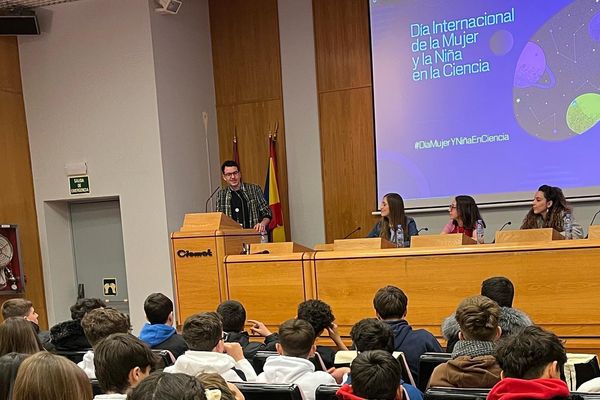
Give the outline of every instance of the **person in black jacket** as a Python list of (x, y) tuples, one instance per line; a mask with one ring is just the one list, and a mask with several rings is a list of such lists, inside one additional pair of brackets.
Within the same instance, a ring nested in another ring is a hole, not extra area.
[(87, 350), (92, 347), (86, 338), (83, 329), (81, 325), (81, 321), (85, 314), (93, 309), (106, 307), (106, 303), (102, 300), (97, 298), (83, 298), (77, 300), (75, 304), (70, 307), (71, 315), (71, 320), (65, 321), (54, 325), (50, 330), (51, 341), (54, 346), (56, 351), (78, 351)]
[(220, 304), (216, 311), (222, 318), (223, 330), (226, 335), (225, 342), (231, 343), (236, 342), (240, 344), (243, 350), (245, 358), (251, 361), (258, 351), (270, 350), (274, 350), (275, 343), (278, 341), (278, 334), (270, 331), (262, 322), (255, 320), (248, 320), (251, 325), (250, 331), (255, 335), (259, 335), (265, 338), (264, 343), (256, 342), (250, 342), (249, 333), (243, 330), (246, 322), (246, 310), (240, 302), (233, 300), (227, 300)]
[(153, 349), (168, 350), (176, 359), (189, 349), (183, 337), (178, 334), (173, 326), (173, 303), (168, 297), (161, 293), (152, 293), (146, 299), (144, 303), (144, 310), (149, 323), (144, 325), (140, 333), (139, 338)]

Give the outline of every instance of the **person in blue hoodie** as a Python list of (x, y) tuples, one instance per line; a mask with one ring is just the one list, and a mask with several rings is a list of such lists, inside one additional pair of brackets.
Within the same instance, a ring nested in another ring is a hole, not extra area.
[(162, 293), (153, 293), (147, 297), (144, 303), (144, 310), (149, 323), (144, 325), (140, 333), (139, 338), (146, 343), (153, 349), (167, 350), (171, 352), (174, 357), (177, 358), (189, 349), (182, 336), (178, 335), (173, 325), (173, 302)]
[(419, 360), (421, 355), (427, 352), (444, 352), (436, 338), (429, 332), (423, 329), (413, 330), (406, 319), (408, 299), (406, 295), (400, 288), (393, 286), (387, 286), (378, 290), (374, 297), (373, 304), (378, 318), (388, 324), (394, 333), (394, 347), (395, 351), (403, 352), (414, 379), (418, 381)]

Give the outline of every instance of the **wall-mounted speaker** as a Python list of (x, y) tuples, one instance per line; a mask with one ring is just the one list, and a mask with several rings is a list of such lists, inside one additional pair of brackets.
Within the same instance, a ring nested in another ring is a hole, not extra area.
[(12, 36), (17, 35), (39, 35), (40, 33), (38, 22), (34, 12), (27, 10), (20, 10), (18, 13), (0, 12), (0, 35), (8, 35)]

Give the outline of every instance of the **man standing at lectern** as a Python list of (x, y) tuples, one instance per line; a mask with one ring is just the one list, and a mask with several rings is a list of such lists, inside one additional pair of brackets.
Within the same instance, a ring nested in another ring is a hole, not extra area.
[(270, 208), (263, 196), (263, 192), (260, 186), (254, 184), (242, 182), (241, 172), (237, 163), (232, 160), (227, 160), (221, 165), (222, 175), (224, 180), (228, 185), (218, 193), (216, 210), (239, 222), (243, 228), (252, 228), (261, 233), (265, 231), (270, 222), (272, 216)]

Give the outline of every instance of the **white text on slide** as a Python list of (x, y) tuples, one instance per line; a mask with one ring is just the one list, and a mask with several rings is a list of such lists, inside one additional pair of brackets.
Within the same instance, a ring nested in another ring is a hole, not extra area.
[(433, 139), (416, 141), (414, 147), (417, 150), (426, 150), (430, 149), (437, 150), (442, 150), (448, 147), (479, 144), (485, 144), (499, 142), (506, 142), (510, 140), (510, 135), (506, 133), (501, 133), (503, 134), (491, 135), (486, 134), (478, 135), (454, 137), (446, 139)]

